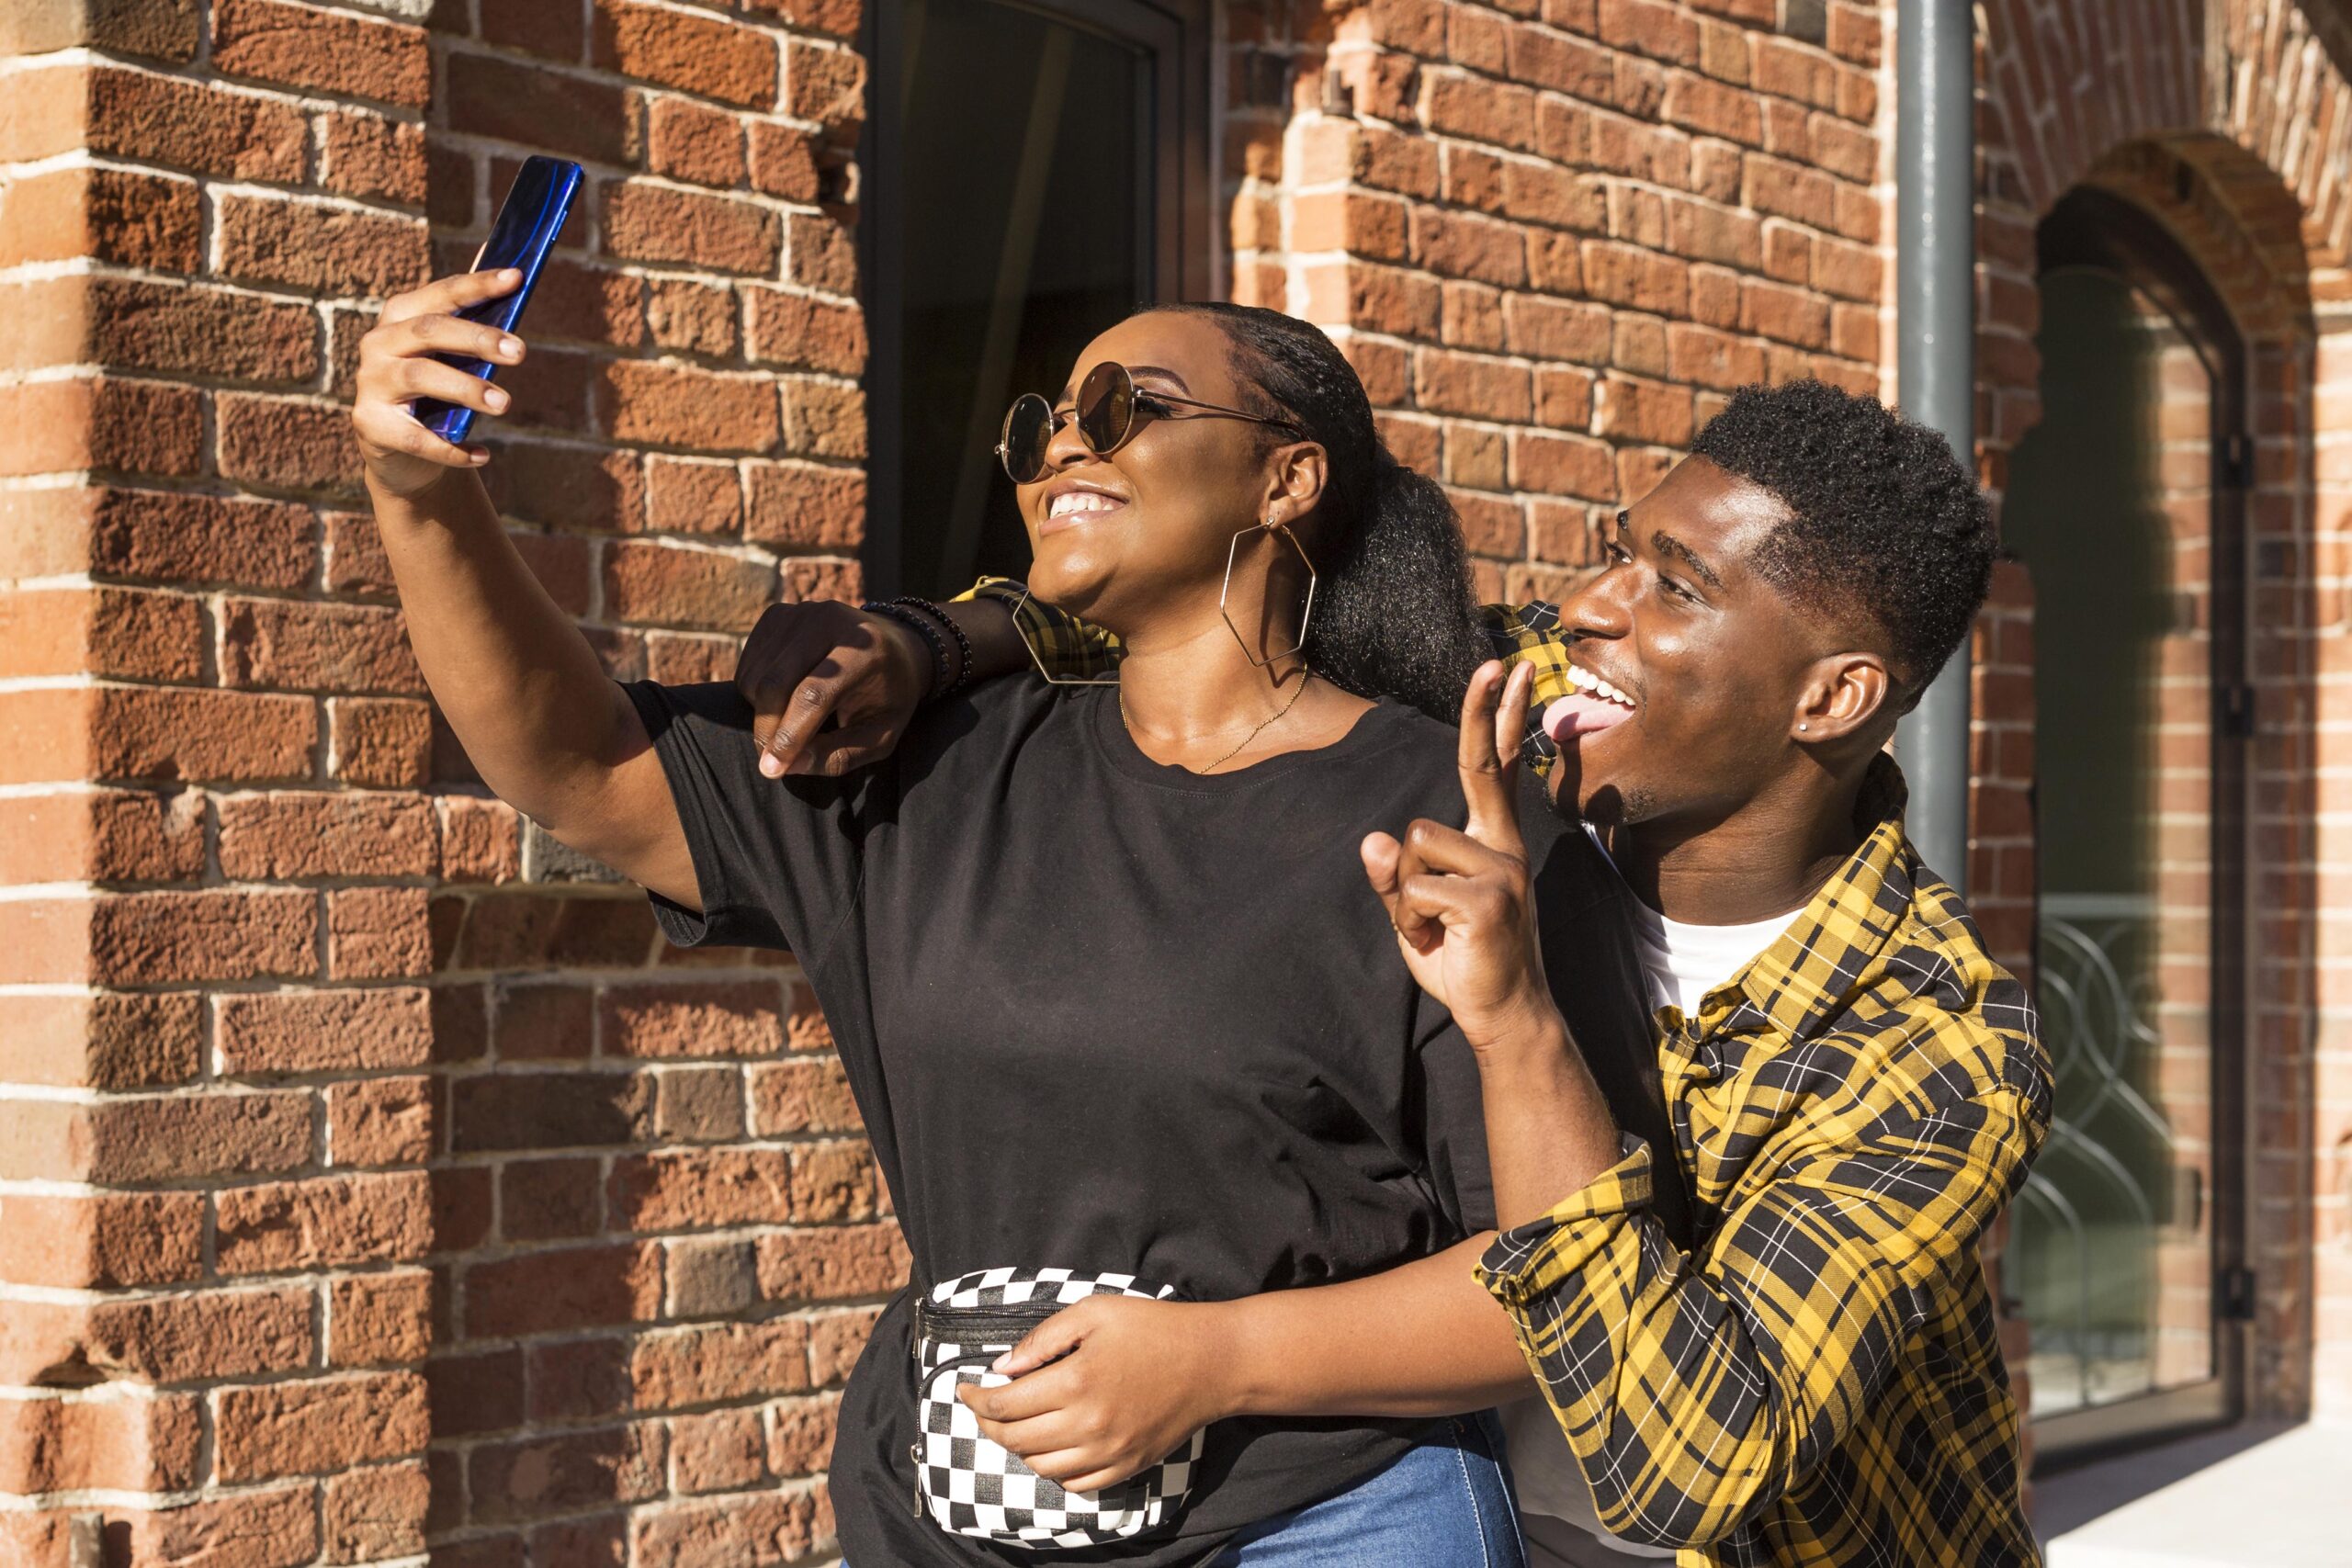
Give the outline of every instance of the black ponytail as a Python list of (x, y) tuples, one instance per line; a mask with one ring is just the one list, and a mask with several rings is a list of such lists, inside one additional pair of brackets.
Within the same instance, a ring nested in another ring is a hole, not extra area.
[(1302, 537), (1318, 577), (1304, 652), (1315, 671), (1360, 695), (1391, 697), (1450, 723), (1456, 721), (1469, 675), (1488, 654), (1477, 625), (1469, 561), (1458, 518), (1440, 485), (1398, 463), (1379, 438), (1363, 384), (1337, 347), (1317, 326), (1264, 308), (1201, 302), (1162, 308), (1213, 318), (1234, 344), (1239, 382), (1265, 406), (1251, 411), (1285, 417), (1329, 454), (1329, 483)]

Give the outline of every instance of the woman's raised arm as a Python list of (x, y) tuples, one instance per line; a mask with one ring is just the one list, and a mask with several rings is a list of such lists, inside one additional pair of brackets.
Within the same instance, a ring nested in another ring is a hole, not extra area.
[(450, 352), (508, 366), (526, 353), (520, 339), (458, 318), (456, 311), (516, 288), (520, 275), (513, 271), (452, 276), (390, 299), (361, 345), (353, 417), (374, 509), (415, 655), (435, 699), (486, 784), (559, 840), (690, 908), (700, 907), (695, 874), (674, 802), (639, 716), (572, 620), (550, 599), (511, 544), (476, 471), (489, 458), (480, 446), (458, 448), (432, 434), (409, 412), (413, 399), (430, 396), (496, 415), (509, 404), (509, 394), (433, 356)]

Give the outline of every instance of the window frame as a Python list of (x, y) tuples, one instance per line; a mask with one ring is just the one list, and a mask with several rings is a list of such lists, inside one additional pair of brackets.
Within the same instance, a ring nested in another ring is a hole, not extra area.
[[(1145, 167), (1152, 196), (1137, 253), (1147, 257), (1151, 276), (1137, 303), (1215, 298), (1216, 266), (1211, 163), (1214, 118), (1210, 75), (1212, 18), (1208, 0), (989, 0), (1138, 48), (1150, 58), (1151, 102), (1136, 106)], [(858, 40), (868, 64), (868, 112), (858, 151), (861, 291), (869, 346), (865, 378), (868, 433), (866, 525), (861, 553), (866, 593), (876, 598), (905, 592), (906, 527), (900, 478), (904, 458), (900, 360), (904, 347), (903, 266), (905, 225), (894, 175), (907, 158), (897, 117), (874, 107), (895, 101), (902, 87), (904, 48), (899, 4), (866, 6)]]

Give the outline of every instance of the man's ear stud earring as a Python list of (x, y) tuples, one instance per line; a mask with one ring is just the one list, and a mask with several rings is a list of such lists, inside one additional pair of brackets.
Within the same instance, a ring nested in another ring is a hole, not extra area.
[(1809, 729), (1809, 724), (1804, 723), (1801, 723), (1799, 728), (1802, 732)]

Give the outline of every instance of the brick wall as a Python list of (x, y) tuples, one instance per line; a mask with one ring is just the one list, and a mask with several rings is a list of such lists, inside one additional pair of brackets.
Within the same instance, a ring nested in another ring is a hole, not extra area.
[(529, 561), (621, 673), (704, 679), (770, 599), (856, 592), (864, 443), (849, 155), (862, 111), (854, 0), (767, 0), (738, 10), (483, 0), (319, 7), (255, 0), (105, 6), (17, 0), (0, 26), (0, 1562), (77, 1565), (101, 1514), (108, 1563), (299, 1564), (433, 1561), (469, 1568), (615, 1561), (683, 1568), (795, 1557), (829, 1535), (821, 1483), (833, 1393), (902, 1257), (807, 987), (772, 955), (661, 952), (641, 897), (568, 874), (479, 787), (425, 699), (360, 494), (343, 406), (356, 341), (382, 296), (466, 264), (519, 156), (544, 148), (588, 164), (588, 194), (531, 310), (534, 351), (488, 474)]
[[(16, 0), (0, 20), (0, 1560), (114, 1563), (371, 1563), (699, 1568), (824, 1555), (831, 1393), (903, 1261), (808, 990), (786, 962), (661, 950), (639, 898), (591, 877), (484, 796), (423, 694), (357, 491), (339, 400), (376, 299), (469, 258), (515, 159), (546, 149), (589, 164), (588, 199), (532, 310), (533, 353), (488, 475), (527, 558), (621, 673), (721, 674), (738, 634), (772, 597), (855, 592), (865, 479), (851, 148), (864, 106), (855, 0)], [(1648, 487), (1733, 386), (1803, 374), (1886, 388), (1890, 6), (1856, 0), (1382, 0), (1334, 5), (1227, 0), (1218, 85), (1233, 293), (1326, 322), (1363, 372), (1398, 453), (1453, 489), (1490, 594), (1558, 594), (1590, 563), (1596, 522)], [(2032, 418), (2032, 222), (2079, 180), (2128, 189), (2188, 237), (2258, 338), (2264, 647), (2262, 1093), (2267, 1403), (2341, 1404), (2352, 1329), (2352, 1117), (2340, 877), (2345, 524), (2352, 519), (2352, 359), (2338, 335), (2352, 107), (2294, 0), (2232, 0), (2219, 39), (2131, 0), (2077, 8), (2007, 0), (1987, 8), (1981, 429), (1988, 480)], [(2003, 957), (2030, 963), (2030, 583), (2006, 572), (1979, 637), (1977, 903)]]

